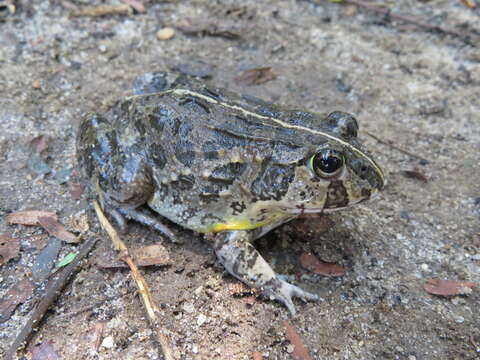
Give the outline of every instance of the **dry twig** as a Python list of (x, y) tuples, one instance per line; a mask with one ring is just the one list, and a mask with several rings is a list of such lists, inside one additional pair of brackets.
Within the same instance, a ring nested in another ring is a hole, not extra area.
[(157, 336), (157, 339), (161, 347), (165, 360), (174, 360), (173, 350), (171, 349), (170, 342), (166, 334), (159, 321), (159, 309), (153, 300), (147, 283), (139, 271), (137, 266), (132, 259), (126, 246), (119, 236), (117, 232), (113, 227), (105, 216), (98, 202), (94, 200), (94, 205), (96, 213), (101, 225), (110, 237), (114, 248), (119, 252), (119, 258), (128, 264), (136, 284), (151, 326)]
[(391, 141), (386, 141), (369, 132), (364, 130), (363, 132), (371, 137), (380, 143), (389, 146), (394, 149), (404, 154), (409, 156), (420, 160), (425, 162), (429, 162), (428, 160), (421, 156), (403, 149), (397, 146)]
[[(411, 24), (429, 31), (452, 36), (458, 38), (468, 45), (475, 47), (475, 45), (472, 41), (469, 35), (449, 29), (444, 28), (440, 26), (431, 24), (412, 17), (401, 15), (394, 13), (388, 8), (382, 5), (379, 5), (359, 0), (328, 0), (326, 1), (332, 2), (355, 5), (384, 16), (385, 20), (396, 20)], [(307, 0), (311, 3), (318, 4), (325, 0)]]
[(50, 306), (57, 298), (61, 291), (66, 285), (71, 276), (77, 269), (82, 259), (88, 255), (98, 240), (96, 237), (84, 242), (74, 260), (66, 266), (53, 278), (48, 282), (46, 293), (40, 301), (31, 316), (18, 335), (8, 351), (5, 358), (6, 360), (15, 359), (16, 352), (25, 346), (31, 335), (34, 331), (38, 330), (38, 326)]

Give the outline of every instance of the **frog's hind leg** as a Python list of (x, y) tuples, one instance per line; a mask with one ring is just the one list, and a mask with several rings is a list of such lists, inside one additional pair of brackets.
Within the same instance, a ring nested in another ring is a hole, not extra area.
[(304, 300), (319, 300), (317, 295), (307, 292), (298, 287), (283, 280), (278, 276), (251, 243), (253, 235), (251, 231), (230, 231), (217, 234), (215, 238), (215, 249), (218, 259), (222, 263), (229, 273), (248, 285), (262, 290), (267, 296), (271, 296), (282, 303), (288, 308), (292, 315), (296, 313), (292, 297), (298, 297)]

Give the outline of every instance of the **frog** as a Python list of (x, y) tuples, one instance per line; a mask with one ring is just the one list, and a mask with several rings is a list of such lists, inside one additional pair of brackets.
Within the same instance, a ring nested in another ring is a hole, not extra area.
[(359, 123), (352, 114), (337, 110), (325, 113), (308, 111), (300, 107), (287, 107), (211, 85), (195, 79), (160, 72), (141, 77), (132, 95), (118, 100), (106, 113), (93, 112), (84, 117), (79, 127), (76, 146), (78, 162), (94, 188), (104, 209), (123, 230), (128, 220), (133, 220), (153, 228), (173, 241), (179, 240), (167, 221), (201, 234), (212, 241), (217, 259), (230, 274), (244, 283), (286, 306), (292, 315), (297, 314), (293, 298), (309, 301), (319, 300), (319, 296), (287, 281), (284, 276), (276, 273), (254, 246), (254, 241), (277, 227), (305, 214), (333, 212), (361, 203), (376, 196), (385, 185), (384, 172), (358, 139)]

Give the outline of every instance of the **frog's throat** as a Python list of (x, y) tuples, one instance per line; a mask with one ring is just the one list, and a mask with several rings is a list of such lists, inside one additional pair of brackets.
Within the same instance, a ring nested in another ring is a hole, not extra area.
[[(171, 93), (181, 95), (185, 95), (199, 98), (205, 101), (239, 111), (246, 115), (275, 122), (281, 126), (286, 128), (295, 129), (323, 136), (339, 143), (353, 152), (358, 154), (362, 157), (367, 159), (382, 179), (383, 183), (385, 177), (383, 171), (370, 156), (353, 146), (349, 143), (325, 132), (312, 129), (303, 126), (290, 124), (276, 118), (262, 115), (246, 110), (239, 106), (226, 103), (217, 100), (208, 96), (200, 94), (200, 93), (185, 89), (171, 89), (158, 94), (166, 94)], [(133, 98), (137, 96), (132, 96), (129, 98)]]

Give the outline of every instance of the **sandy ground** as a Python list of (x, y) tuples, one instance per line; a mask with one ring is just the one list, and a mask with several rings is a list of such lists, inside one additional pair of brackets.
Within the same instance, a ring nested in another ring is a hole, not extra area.
[[(185, 71), (210, 76), (211, 83), (276, 102), (322, 112), (344, 109), (359, 118), (362, 139), (386, 171), (389, 183), (378, 200), (328, 217), (336, 225), (326, 232), (315, 227), (315, 222), (289, 224), (259, 242), (258, 247), (280, 273), (288, 274), (293, 281), (323, 297), (321, 303), (296, 303), (299, 314), (293, 319), (281, 305), (252, 295), (233, 295), (232, 286), (238, 283), (216, 262), (210, 243), (186, 231), (184, 246), (163, 242), (171, 257), (171, 265), (144, 269), (155, 299), (161, 306), (165, 327), (170, 330), (175, 352), (183, 359), (250, 359), (256, 350), (266, 359), (293, 359), (292, 348), (285, 334), (285, 319), (298, 332), (313, 359), (478, 359), (480, 355), (479, 287), (462, 296), (442, 297), (429, 294), (422, 287), (429, 278), (480, 281), (480, 9), (469, 9), (460, 1), (414, 1), (388, 2), (394, 12), (470, 35), (472, 43), (388, 19), (354, 7), (322, 2), (319, 6), (306, 1), (183, 1), (176, 2), (148, 1), (145, 13), (94, 18), (70, 16), (69, 1), (20, 1), (16, 14), (4, 16), (0, 24), (0, 233), (22, 239), (20, 254), (0, 268), (0, 298), (22, 278), (32, 278), (32, 267), (44, 246), (53, 241), (41, 228), (8, 225), (4, 217), (17, 210), (36, 209), (55, 211), (68, 230), (76, 230), (71, 221), (89, 215), (91, 232), (101, 233), (85, 196), (75, 201), (70, 192), (74, 177), (67, 177), (75, 167), (74, 144), (77, 124), (85, 112), (106, 109), (115, 99), (130, 93), (133, 78), (147, 71)], [(125, 270), (103, 270), (95, 263), (110, 247), (105, 235), (49, 313), (32, 343), (49, 343), (62, 359), (160, 359), (129, 273)], [(1, 358), (42, 294), (40, 287), (33, 297), (18, 307), (11, 318), (0, 324), (0, 354)], [(298, 259), (303, 252), (312, 252), (322, 260), (334, 262), (346, 268), (345, 276), (334, 278), (311, 274), (300, 266)], [(278, 78), (260, 85), (243, 85), (234, 80), (243, 70), (270, 65)], [(125, 238), (134, 247), (162, 241), (156, 232), (132, 223)], [(236, 39), (212, 36), (207, 32), (194, 36), (180, 31), (193, 24), (209, 22), (210, 32), (228, 30), (240, 36)], [(32, 156), (31, 139), (48, 134), (48, 147), (39, 159)], [(177, 28), (174, 39), (160, 41), (155, 33), (164, 26)], [(95, 350), (94, 329), (103, 326), (102, 345)], [(63, 244), (58, 259), (79, 246)], [(83, 7), (95, 1), (75, 1)], [(86, 312), (74, 313), (93, 304)]]

